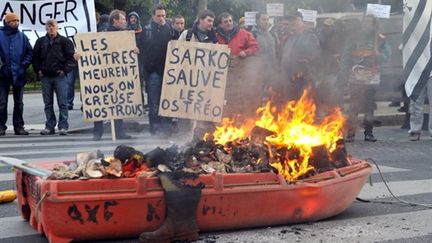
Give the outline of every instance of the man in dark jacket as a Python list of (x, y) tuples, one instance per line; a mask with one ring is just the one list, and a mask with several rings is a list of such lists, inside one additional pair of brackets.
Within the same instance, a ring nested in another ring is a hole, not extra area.
[(164, 5), (159, 5), (154, 8), (151, 23), (145, 27), (145, 51), (144, 65), (146, 80), (146, 88), (148, 95), (149, 113), (150, 131), (151, 135), (156, 135), (161, 132), (163, 136), (170, 136), (172, 131), (172, 122), (171, 118), (159, 116), (158, 114), (162, 85), (162, 79), (163, 75), (168, 42), (173, 39), (173, 31), (171, 25), (166, 23), (166, 11)]
[(318, 58), (321, 54), (321, 50), (319, 40), (315, 33), (305, 28), (302, 14), (299, 12), (292, 12), (287, 16), (289, 27), (288, 26), (289, 37), (282, 50), (281, 68), (285, 73), (285, 77), (290, 80), (287, 84), (287, 90), (285, 90), (285, 98), (290, 99), (298, 99), (302, 94), (303, 89), (309, 84), (314, 85), (316, 84), (308, 81), (312, 81), (316, 82), (318, 80), (316, 73), (316, 67)]
[(50, 135), (55, 134), (55, 127), (57, 123), (53, 106), (54, 92), (56, 95), (59, 108), (59, 119), (58, 123), (59, 135), (67, 135), (67, 131), (69, 127), (68, 120), (68, 109), (67, 98), (68, 86), (66, 73), (67, 74), (77, 66), (73, 56), (75, 51), (72, 41), (58, 33), (58, 25), (56, 20), (51, 19), (46, 22), (47, 34), (37, 40), (34, 47), (33, 66), (35, 72), (42, 81), (42, 93), (44, 104), (44, 109), (46, 117), (45, 129), (40, 132), (41, 135)]
[[(140, 21), (140, 17), (137, 12), (133, 11), (127, 15), (127, 29), (135, 31), (135, 34), (136, 44), (139, 50), (144, 50), (143, 43), (144, 45), (145, 37), (145, 33), (141, 25)], [(139, 52), (138, 56), (140, 78), (141, 89), (143, 93), (144, 90), (145, 79), (144, 74), (144, 52)], [(145, 104), (144, 95), (142, 97), (142, 101), (143, 105)]]
[(0, 29), (0, 136), (5, 135), (6, 129), (8, 98), (10, 87), (12, 84), (14, 102), (13, 121), (14, 130), (16, 135), (28, 135), (28, 132), (24, 129), (23, 110), (23, 99), (24, 85), (26, 81), (26, 70), (31, 62), (32, 56), (32, 48), (26, 35), (18, 30), (19, 22), (19, 16), (14, 13), (7, 13), (3, 21), (4, 23), (4, 27)]

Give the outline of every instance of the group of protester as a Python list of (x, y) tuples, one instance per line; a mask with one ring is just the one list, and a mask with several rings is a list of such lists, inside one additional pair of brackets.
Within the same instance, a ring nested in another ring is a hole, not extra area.
[[(335, 28), (334, 21), (330, 19), (318, 30), (308, 27), (303, 20), (301, 13), (294, 12), (275, 20), (275, 25), (271, 25), (267, 13), (256, 13), (256, 26), (250, 29), (237, 25), (230, 13), (224, 12), (217, 16), (210, 10), (201, 11), (191, 27), (185, 31), (185, 17), (178, 15), (168, 22), (164, 5), (157, 5), (153, 10), (150, 22), (142, 27), (140, 17), (135, 11), (128, 14), (121, 10), (114, 10), (108, 15), (99, 16), (98, 31), (112, 31), (135, 30), (137, 45), (134, 50), (138, 55), (143, 88), (147, 94), (151, 135), (169, 136), (175, 131), (173, 119), (158, 115), (167, 46), (169, 41), (174, 40), (221, 44), (228, 45), (233, 59), (245, 60), (252, 56), (261, 58), (263, 65), (258, 68), (265, 74), (262, 83), (262, 94), (271, 86), (276, 90), (282, 92), (282, 101), (299, 98), (304, 88), (312, 86), (318, 89), (318, 99), (322, 99), (320, 103), (332, 106), (341, 105), (345, 87), (349, 87), (351, 98), (351, 105), (347, 113), (349, 117), (348, 122), (347, 141), (353, 141), (356, 129), (358, 113), (365, 113), (364, 126), (364, 141), (377, 141), (372, 132), (373, 122), (374, 98), (378, 80), (380, 64), (386, 61), (390, 55), (390, 49), (383, 36), (377, 33), (377, 19), (372, 16), (365, 16), (352, 34), (348, 36), (341, 47), (339, 40), (335, 42)], [(4, 135), (6, 130), (7, 108), (7, 100), (10, 87), (12, 87), (14, 100), (13, 126), (16, 135), (29, 135), (24, 128), (22, 99), (25, 80), (25, 71), (31, 63), (35, 72), (42, 81), (42, 93), (45, 106), (46, 122), (42, 135), (54, 134), (56, 125), (60, 135), (66, 135), (68, 127), (68, 111), (73, 103), (73, 82), (67, 80), (75, 80), (77, 61), (80, 57), (79, 53), (75, 53), (73, 42), (59, 34), (56, 20), (49, 20), (46, 24), (47, 34), (36, 41), (33, 51), (26, 36), (18, 30), (19, 18), (15, 13), (9, 13), (3, 18), (4, 26), (0, 31), (0, 55), (2, 63), (0, 75), (0, 135)], [(116, 138), (127, 139), (132, 138), (125, 133), (122, 120), (115, 120)], [(100, 140), (103, 134), (103, 122), (94, 122), (94, 140)], [(60, 111), (58, 125), (53, 109), (53, 96), (55, 92)]]
[[(55, 127), (57, 126), (60, 135), (66, 135), (69, 127), (68, 120), (68, 106), (67, 102), (68, 88), (67, 74), (71, 72), (76, 66), (76, 62), (74, 58), (75, 49), (72, 41), (58, 33), (58, 23), (53, 19), (46, 21), (46, 35), (38, 38), (33, 49), (27, 36), (18, 30), (20, 18), (16, 13), (11, 12), (5, 15), (3, 21), (4, 27), (0, 29), (0, 57), (1, 61), (0, 78), (0, 136), (5, 135), (6, 130), (8, 94), (12, 86), (14, 103), (13, 120), (14, 131), (16, 135), (28, 135), (29, 133), (24, 129), (23, 110), (23, 100), (24, 86), (26, 82), (26, 71), (31, 63), (34, 71), (42, 82), (42, 93), (46, 118), (45, 127), (39, 134), (43, 135), (55, 134)], [(54, 110), (54, 94), (56, 94), (59, 111), (58, 123)]]

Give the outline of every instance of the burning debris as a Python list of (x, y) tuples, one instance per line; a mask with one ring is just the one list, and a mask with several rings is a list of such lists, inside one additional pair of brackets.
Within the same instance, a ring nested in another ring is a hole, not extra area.
[(53, 171), (52, 179), (103, 178), (133, 177), (141, 173), (152, 176), (159, 171), (164, 172), (170, 171), (192, 173), (196, 175), (214, 173), (253, 173), (273, 171), (284, 176), (289, 181), (301, 179), (326, 171), (349, 165), (343, 140), (342, 131), (345, 120), (340, 110), (336, 109), (329, 115), (319, 119), (315, 117), (316, 107), (309, 95), (309, 90), (306, 90), (298, 101), (289, 101), (280, 110), (270, 102), (257, 110), (258, 119), (249, 119), (240, 123), (240, 120), (225, 118), (212, 134), (206, 134), (202, 140), (196, 141), (183, 147), (173, 146), (166, 149), (157, 148), (145, 154), (127, 146), (121, 145), (116, 148), (113, 157), (106, 158), (99, 152), (78, 154), (75, 163), (57, 165)]
[(148, 167), (143, 162), (144, 155), (140, 152), (131, 147), (120, 145), (114, 150), (114, 157), (105, 157), (101, 151), (80, 153), (76, 155), (76, 160), (72, 162), (67, 162), (55, 165), (49, 178), (54, 180), (65, 179), (71, 180), (74, 179), (86, 179), (109, 178), (132, 177), (136, 176), (136, 173), (141, 171), (145, 172)]

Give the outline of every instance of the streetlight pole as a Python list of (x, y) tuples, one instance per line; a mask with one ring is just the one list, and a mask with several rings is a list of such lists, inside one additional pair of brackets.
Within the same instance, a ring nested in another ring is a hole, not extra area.
[(207, 9), (207, 0), (199, 0), (198, 5), (198, 12), (203, 11), (201, 10)]

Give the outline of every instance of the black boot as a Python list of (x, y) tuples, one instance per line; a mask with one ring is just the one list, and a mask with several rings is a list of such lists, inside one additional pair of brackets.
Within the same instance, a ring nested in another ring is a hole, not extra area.
[(373, 132), (373, 123), (371, 122), (366, 121), (365, 123), (364, 121), (364, 129), (365, 127), (364, 136), (364, 141), (371, 142), (375, 142), (378, 140), (374, 137)]
[(165, 191), (166, 213), (166, 218), (163, 224), (156, 230), (152, 232), (142, 232), (139, 238), (139, 242), (160, 242), (183, 241), (195, 241), (199, 239), (199, 235), (198, 234), (199, 230), (197, 222), (197, 209), (201, 196), (201, 186), (196, 187), (180, 185), (179, 183), (175, 182), (171, 179), (169, 174), (163, 174), (160, 176), (161, 184)]
[(370, 134), (365, 134), (364, 141), (371, 142), (376, 142), (377, 140), (372, 133)]

